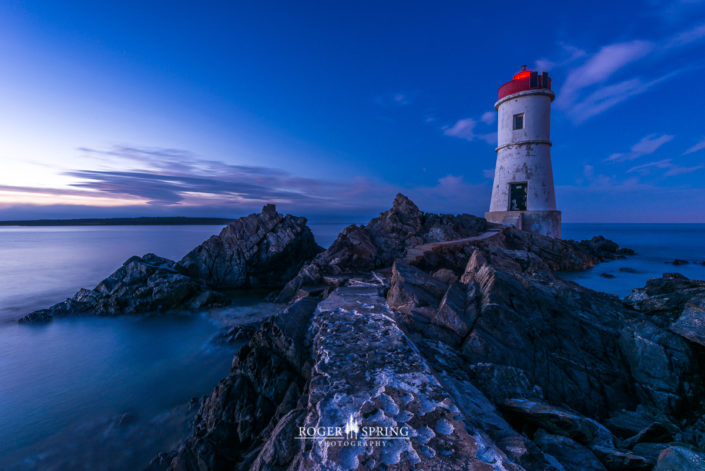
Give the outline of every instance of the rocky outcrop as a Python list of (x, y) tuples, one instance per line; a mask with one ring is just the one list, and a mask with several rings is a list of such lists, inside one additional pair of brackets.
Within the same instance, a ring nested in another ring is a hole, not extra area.
[(277, 213), (275, 206), (270, 204), (265, 206), (260, 214), (253, 214), (239, 219), (227, 225), (218, 236), (213, 236), (186, 255), (179, 263), (188, 275), (207, 283), (210, 287), (221, 290), (244, 288), (279, 288), (292, 278), (301, 267), (304, 261), (309, 260), (322, 250), (315, 242), (313, 235), (307, 226), (305, 218)]
[(446, 241), (475, 236), (487, 230), (491, 226), (484, 219), (465, 214), (459, 215), (440, 215), (424, 213), (403, 194), (396, 194), (392, 208), (382, 213), (364, 226), (350, 226), (343, 231), (328, 249), (321, 253), (310, 263), (304, 266), (280, 293), (277, 300), (281, 302), (288, 302), (300, 295), (306, 295), (313, 289), (323, 289), (330, 292), (351, 276), (377, 269), (391, 266), (395, 260), (401, 257), (410, 249), (425, 243)]
[(82, 289), (71, 298), (48, 309), (36, 311), (22, 318), (21, 322), (49, 321), (53, 318), (74, 315), (97, 315), (112, 316), (127, 314), (193, 309), (223, 305), (228, 303), (229, 299), (221, 293), (208, 289), (205, 284), (182, 273), (175, 262), (149, 253), (143, 257), (131, 257), (114, 273), (102, 281), (92, 290)]
[(82, 289), (72, 297), (47, 309), (36, 311), (22, 318), (20, 322), (40, 322), (71, 315), (115, 315), (175, 311), (186, 311), (229, 304), (231, 297), (224, 291), (239, 288), (280, 288), (309, 260), (321, 249), (316, 245), (305, 219), (277, 213), (274, 205), (266, 205), (260, 213), (241, 218), (227, 225), (218, 236), (213, 236), (188, 254), (178, 263), (152, 254), (128, 259), (119, 269), (91, 290)]
[[(345, 470), (350, 469), (615, 470), (656, 469), (696, 462), (703, 445), (705, 414), (701, 405), (705, 384), (702, 374), (703, 351), (699, 340), (701, 284), (673, 275), (654, 281), (625, 300), (586, 289), (556, 276), (556, 271), (584, 269), (603, 261), (625, 256), (627, 251), (601, 237), (579, 242), (557, 240), (508, 228), (491, 227), (464, 216), (438, 216), (421, 213), (408, 199), (398, 195), (393, 208), (364, 226), (348, 226), (330, 248), (303, 267), (281, 293), (280, 299), (293, 301), (288, 308), (263, 324), (235, 360), (232, 372), (202, 405), (193, 435), (177, 450), (153, 462), (154, 469)], [(345, 429), (345, 425), (375, 430), (404, 429), (408, 433), (395, 440), (334, 445), (322, 436), (301, 436), (303, 430)], [(421, 246), (431, 247), (410, 259), (408, 251)]]

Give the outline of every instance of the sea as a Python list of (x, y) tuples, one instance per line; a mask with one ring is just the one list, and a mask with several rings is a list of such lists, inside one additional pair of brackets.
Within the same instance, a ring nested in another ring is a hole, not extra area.
[[(220, 226), (93, 226), (89, 227), (0, 227), (0, 470), (58, 470), (69, 469), (114, 470), (143, 468), (157, 453), (173, 448), (188, 430), (197, 406), (195, 399), (208, 393), (228, 372), (237, 346), (223, 342), (220, 335), (224, 328), (244, 316), (265, 315), (278, 307), (245, 296), (232, 307), (186, 316), (162, 316), (84, 317), (58, 320), (42, 325), (17, 324), (17, 319), (27, 313), (61, 301), (82, 287), (93, 287), (133, 255), (151, 253), (177, 260), (202, 241), (221, 230)], [(559, 275), (587, 287), (621, 296), (666, 272), (678, 272), (690, 278), (705, 279), (705, 224), (563, 224), (563, 238), (582, 240), (600, 234), (636, 251), (636, 255), (601, 264), (587, 271)], [(318, 221), (310, 224), (318, 243), (326, 248), (347, 223)], [(676, 267), (670, 263), (677, 258), (690, 263)]]

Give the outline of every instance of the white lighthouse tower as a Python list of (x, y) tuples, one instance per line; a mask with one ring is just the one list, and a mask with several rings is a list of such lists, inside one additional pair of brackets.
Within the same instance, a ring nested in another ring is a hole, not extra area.
[(500, 87), (495, 108), (498, 112), (498, 141), (495, 173), (489, 212), (485, 213), (486, 219), (491, 222), (514, 225), (521, 229), (557, 238), (561, 236), (561, 214), (556, 207), (551, 160), (550, 121), (550, 106), (555, 96), (551, 89), (551, 80), (546, 72), (540, 73), (527, 70), (523, 65), (522, 71), (514, 75), (513, 79)]

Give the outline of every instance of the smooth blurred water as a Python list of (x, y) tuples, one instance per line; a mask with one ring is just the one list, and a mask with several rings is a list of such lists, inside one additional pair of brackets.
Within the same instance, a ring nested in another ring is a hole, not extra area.
[(0, 227), (0, 321), (18, 318), (32, 310), (61, 301), (82, 287), (91, 288), (119, 267), (127, 258), (152, 252), (169, 259), (179, 259), (208, 237), (221, 231), (221, 226), (91, 226), (87, 227)]
[[(614, 294), (622, 297), (628, 295), (633, 288), (642, 287), (648, 279), (659, 277), (664, 273), (675, 272), (680, 273), (692, 279), (705, 279), (705, 243), (705, 224), (563, 224), (562, 231), (562, 238), (579, 240), (588, 239), (595, 235), (602, 235), (616, 242), (622, 247), (630, 248), (636, 251), (636, 255), (613, 261), (600, 264), (588, 271), (560, 274), (564, 278), (569, 279), (589, 288)], [(690, 261), (687, 265), (676, 266), (666, 262), (672, 262), (675, 258)], [(633, 269), (637, 273), (621, 272), (620, 268)], [(614, 278), (601, 277), (601, 273), (613, 274)]]
[[(235, 346), (224, 346), (213, 340), (228, 318), (252, 315), (253, 311), (273, 309), (271, 305), (248, 302), (226, 310), (187, 317), (155, 317), (81, 318), (59, 320), (43, 325), (19, 325), (15, 320), (33, 310), (61, 301), (81, 287), (91, 288), (131, 256), (151, 253), (177, 260), (209, 236), (220, 232), (220, 226), (116, 226), (112, 227), (76, 227), (0, 228), (0, 469), (138, 469), (158, 452), (171, 448), (183, 435), (193, 411), (184, 406), (190, 398), (207, 394), (229, 370)], [(601, 234), (637, 251), (637, 256), (603, 264), (584, 272), (561, 275), (591, 288), (624, 296), (647, 280), (667, 272), (679, 272), (691, 278), (705, 279), (705, 265), (692, 264), (677, 267), (663, 263), (678, 258), (699, 262), (705, 260), (705, 225), (567, 224), (563, 227), (564, 238), (585, 239)], [(316, 221), (309, 223), (319, 244), (327, 247), (347, 223)], [(602, 272), (615, 275), (614, 280), (601, 277)], [(637, 273), (620, 272), (623, 267), (633, 268)]]
[[(140, 469), (158, 452), (168, 450), (183, 436), (193, 411), (184, 406), (191, 398), (206, 395), (229, 370), (235, 347), (214, 340), (228, 318), (250, 315), (256, 307), (250, 299), (217, 313), (207, 313), (186, 317), (156, 317), (130, 316), (114, 318), (87, 317), (57, 320), (43, 325), (20, 325), (15, 320), (29, 312), (62, 300), (82, 287), (91, 288), (121, 265), (129, 256), (151, 252), (176, 260), (204, 240), (220, 231), (221, 226), (115, 226), (111, 227), (0, 227), (0, 469)], [(66, 463), (73, 457), (79, 460), (72, 464)]]

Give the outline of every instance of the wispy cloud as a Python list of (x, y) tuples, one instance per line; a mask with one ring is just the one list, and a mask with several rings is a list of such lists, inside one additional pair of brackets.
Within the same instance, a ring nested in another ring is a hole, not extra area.
[[(648, 60), (652, 62), (665, 59), (675, 50), (705, 38), (705, 23), (674, 34), (659, 41), (635, 40), (621, 42), (605, 45), (591, 55), (584, 55), (586, 59), (579, 65), (570, 70), (562, 86), (557, 94), (556, 107), (565, 112), (574, 122), (579, 123), (599, 114), (630, 98), (644, 93), (657, 85), (696, 67), (689, 65), (654, 77), (652, 70), (664, 70), (660, 68), (641, 69), (637, 66)], [(536, 65), (566, 66), (574, 61), (553, 63), (547, 59), (541, 59)], [(579, 54), (578, 59), (584, 56)]]
[(457, 137), (468, 141), (483, 140), (490, 144), (496, 144), (497, 140), (497, 136), (496, 132), (481, 133), (477, 133), (475, 129), (478, 123), (477, 121), (471, 118), (465, 118), (457, 121), (451, 126), (447, 126), (443, 128), (443, 131), (446, 136)]
[[(491, 191), (487, 182), (472, 184), (465, 182), (462, 176), (448, 175), (431, 185), (407, 187), (392, 185), (378, 179), (347, 177), (343, 180), (326, 180), (301, 177), (277, 168), (237, 165), (200, 158), (195, 154), (177, 149), (142, 148), (129, 146), (118, 146), (107, 149), (82, 148), (81, 152), (86, 153), (114, 169), (76, 169), (63, 172), (74, 180), (67, 188), (44, 188), (20, 186), (0, 186), (0, 214), (5, 219), (25, 215), (61, 217), (69, 213), (73, 218), (83, 215), (118, 214), (124, 215), (189, 214), (231, 215), (259, 209), (265, 203), (276, 203), (280, 208), (306, 214), (315, 214), (337, 212), (373, 214), (389, 206), (396, 191), (404, 192), (431, 211), (481, 211)], [(119, 214), (119, 207), (125, 210)]]
[(570, 114), (580, 122), (613, 106), (624, 99), (624, 94), (633, 95), (645, 91), (644, 85), (638, 78), (603, 87), (585, 96), (582, 95), (583, 90), (597, 84), (603, 84), (616, 72), (625, 66), (645, 56), (654, 49), (654, 45), (649, 41), (630, 41), (622, 43), (611, 44), (602, 48), (582, 65), (569, 73), (557, 96), (556, 105), (561, 110), (570, 110)]
[(382, 95), (380, 95), (375, 98), (375, 103), (382, 106), (406, 106), (412, 104), (414, 100), (412, 94), (408, 92), (400, 91), (389, 93)]
[(486, 124), (491, 125), (495, 123), (497, 118), (497, 114), (496, 111), (488, 111), (484, 113), (483, 113), (480, 119)]
[(663, 175), (666, 176), (674, 176), (692, 173), (705, 167), (705, 165), (699, 165), (688, 167), (679, 166), (673, 163), (671, 159), (665, 159), (663, 160), (647, 163), (630, 168), (626, 173), (639, 173), (646, 176), (652, 169), (662, 169), (666, 170)]
[(685, 155), (700, 151), (701, 150), (705, 149), (705, 138), (685, 151), (683, 155)]
[(636, 159), (642, 156), (651, 154), (657, 151), (663, 145), (673, 140), (674, 136), (665, 134), (662, 135), (652, 134), (643, 138), (631, 147), (629, 152), (621, 153), (615, 153), (609, 156), (605, 161), (628, 161)]
[(552, 60), (545, 58), (538, 59), (535, 63), (535, 69), (539, 71), (544, 71), (548, 72), (557, 67), (563, 67), (583, 57), (587, 54), (584, 50), (564, 42), (559, 42), (559, 49), (560, 47), (557, 60)]

